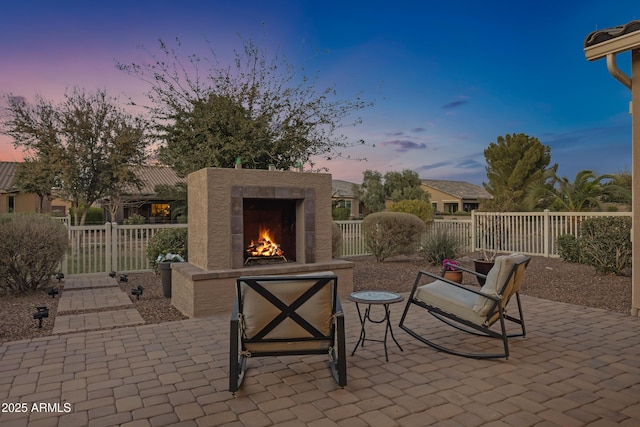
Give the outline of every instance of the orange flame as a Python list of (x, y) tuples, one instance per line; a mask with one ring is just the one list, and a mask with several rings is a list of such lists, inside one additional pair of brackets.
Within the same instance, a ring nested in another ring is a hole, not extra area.
[(282, 256), (284, 252), (280, 249), (280, 245), (274, 242), (274, 238), (270, 235), (270, 230), (262, 226), (261, 225), (259, 232), (259, 240), (256, 241), (252, 240), (247, 250), (248, 255), (254, 257), (264, 256), (268, 257), (271, 256)]

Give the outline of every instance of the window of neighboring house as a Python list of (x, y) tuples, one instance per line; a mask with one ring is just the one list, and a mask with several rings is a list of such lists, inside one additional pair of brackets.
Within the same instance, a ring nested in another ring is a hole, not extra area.
[(463, 206), (463, 210), (466, 212), (471, 212), (472, 210), (476, 210), (479, 208), (479, 204), (477, 203), (464, 203)]
[(15, 196), (9, 195), (8, 198), (8, 212), (11, 213), (15, 212)]
[(344, 200), (340, 199), (342, 200), (338, 200), (336, 204), (336, 207), (341, 208), (347, 208), (351, 209), (351, 201), (349, 200)]
[(444, 206), (444, 211), (449, 213), (453, 213), (458, 211), (458, 204), (456, 203), (445, 203)]
[(63, 217), (66, 213), (66, 209), (65, 206), (52, 205), (51, 208), (51, 212), (57, 215), (62, 215)]
[(169, 204), (157, 203), (153, 203), (155, 204), (151, 204), (151, 216), (154, 217), (167, 217), (167, 219), (170, 215), (170, 206)]
[(434, 212), (438, 212), (437, 206), (437, 202), (432, 202), (431, 205), (432, 203), (432, 207)]

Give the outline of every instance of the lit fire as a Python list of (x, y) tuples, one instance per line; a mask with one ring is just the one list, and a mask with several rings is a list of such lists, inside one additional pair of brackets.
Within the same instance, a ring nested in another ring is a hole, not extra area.
[(259, 231), (259, 240), (255, 241), (252, 240), (251, 243), (247, 249), (247, 254), (252, 257), (258, 257), (265, 256), (263, 257), (283, 256), (283, 252), (281, 249), (279, 244), (275, 243), (273, 238), (270, 234), (270, 230), (265, 228), (261, 227)]

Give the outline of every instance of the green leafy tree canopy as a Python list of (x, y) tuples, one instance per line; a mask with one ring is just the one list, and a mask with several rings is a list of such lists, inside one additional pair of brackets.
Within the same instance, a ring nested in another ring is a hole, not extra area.
[(579, 212), (598, 210), (602, 210), (602, 200), (608, 198), (624, 200), (630, 198), (630, 190), (624, 186), (615, 184), (615, 175), (602, 175), (598, 176), (591, 170), (578, 171), (572, 183), (568, 178), (558, 176), (555, 169), (548, 171), (548, 182), (541, 183), (530, 190), (528, 198), (535, 200), (546, 200), (546, 206), (558, 211)]
[(420, 200), (428, 203), (430, 199), (430, 195), (422, 186), (422, 181), (417, 173), (409, 169), (406, 169), (401, 172), (387, 172), (384, 176), (384, 185), (385, 195), (394, 202), (398, 202), (404, 200)]
[[(123, 187), (127, 183), (137, 184), (137, 179), (131, 169), (132, 165), (141, 164), (145, 159), (148, 142), (146, 121), (141, 117), (132, 115), (117, 107), (117, 100), (108, 96), (103, 89), (90, 93), (75, 87), (71, 93), (66, 93), (63, 101), (57, 104), (38, 95), (34, 104), (29, 104), (19, 97), (8, 96), (8, 118), (3, 122), (2, 132), (12, 137), (15, 146), (24, 149), (29, 160), (48, 167), (33, 169), (40, 179), (52, 179), (50, 186), (58, 185), (60, 196), (71, 201), (75, 212), (84, 211), (79, 224), (84, 224), (88, 208), (96, 201)], [(36, 178), (32, 178), (17, 185), (27, 185)]]
[(486, 169), (488, 182), (482, 184), (494, 198), (486, 203), (484, 207), (489, 210), (506, 211), (521, 211), (531, 209), (528, 204), (527, 193), (534, 186), (539, 184), (545, 180), (545, 174), (551, 159), (550, 147), (543, 145), (538, 139), (522, 133), (518, 134), (514, 133), (499, 137), (484, 150), (484, 154), (487, 165)]
[(369, 211), (373, 213), (383, 211), (385, 208), (385, 193), (382, 181), (382, 175), (379, 171), (367, 170), (363, 172), (363, 183), (359, 186), (354, 185), (353, 192)]

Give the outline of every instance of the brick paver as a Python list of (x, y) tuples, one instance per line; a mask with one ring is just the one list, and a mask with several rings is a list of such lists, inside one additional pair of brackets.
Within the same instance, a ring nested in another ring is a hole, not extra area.
[(145, 323), (139, 312), (135, 309), (125, 309), (127, 310), (109, 311), (83, 314), (69, 315), (60, 315), (56, 316), (53, 332), (55, 334), (60, 334), (72, 332), (119, 327), (144, 324)]
[(117, 278), (113, 278), (105, 274), (101, 274), (99, 275), (74, 275), (64, 279), (63, 285), (65, 290), (84, 289), (110, 287), (117, 287)]
[(62, 313), (70, 311), (98, 309), (110, 307), (116, 307), (132, 305), (132, 302), (128, 295), (118, 287), (111, 287), (107, 288), (101, 288), (74, 290), (63, 290), (57, 309), (58, 313)]
[[(511, 340), (511, 359), (486, 361), (466, 359), (441, 353), (421, 344), (397, 328), (402, 305), (392, 311), (394, 332), (405, 352), (389, 345), (389, 362), (385, 364), (383, 344), (369, 343), (347, 359), (348, 386), (340, 390), (330, 377), (324, 356), (249, 359), (246, 378), (235, 398), (227, 391), (229, 315), (159, 324), (69, 333), (0, 345), (0, 403), (4, 405), (0, 417), (1, 426), (50, 425), (99, 425), (155, 426), (185, 423), (192, 425), (351, 425), (355, 426), (498, 425), (639, 425), (640, 417), (640, 319), (618, 313), (523, 297), (528, 336)], [(408, 319), (420, 333), (442, 336), (449, 343), (486, 347), (499, 344), (455, 332), (445, 332), (444, 325), (419, 310), (412, 310)], [(346, 318), (348, 353), (354, 347), (360, 328), (354, 304), (342, 301)], [(90, 314), (94, 320), (84, 320), (87, 325), (104, 313), (125, 318), (138, 312), (131, 308)], [(381, 338), (384, 330), (373, 325), (367, 331), (370, 338)], [(31, 403), (50, 404), (48, 414), (32, 410)], [(10, 403), (27, 403), (26, 411), (18, 412)], [(70, 404), (69, 412), (57, 405)]]

